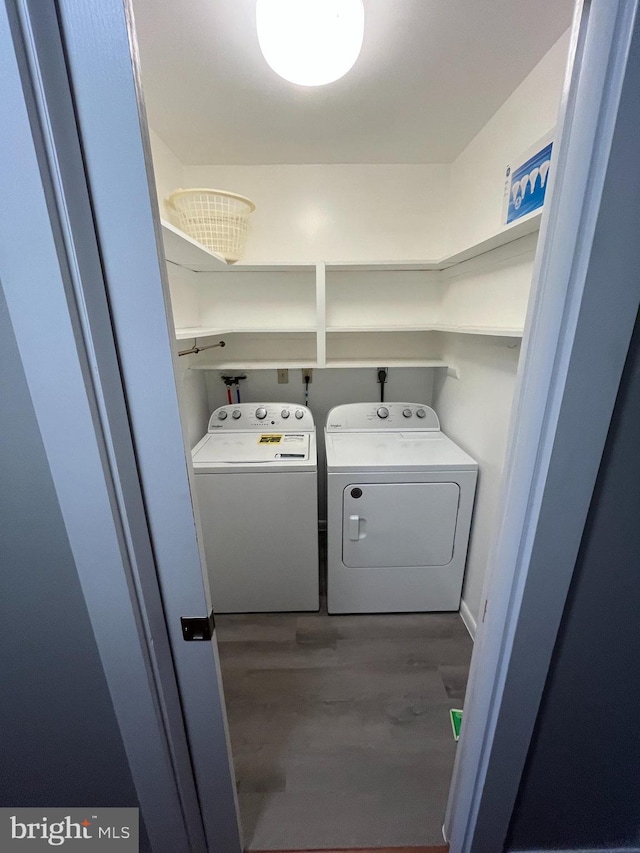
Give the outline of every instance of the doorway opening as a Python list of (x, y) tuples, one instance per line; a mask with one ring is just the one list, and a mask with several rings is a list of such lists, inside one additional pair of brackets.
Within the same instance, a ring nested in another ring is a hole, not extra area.
[[(333, 405), (378, 400), (380, 368), (388, 369), (385, 401), (425, 404), (438, 411), (444, 431), (479, 462), (479, 482), (459, 612), (329, 614), (324, 596), (316, 613), (217, 613), (217, 637), (243, 829), (248, 849), (434, 844), (440, 840), (455, 751), (449, 711), (462, 708), (500, 485), (506, 439), (540, 216), (539, 210), (508, 227), (502, 216), (505, 168), (553, 132), (566, 61), (572, 3), (552, 4), (555, 16), (530, 29), (535, 47), (526, 63), (496, 84), (494, 106), (448, 150), (415, 157), (407, 140), (421, 133), (408, 122), (404, 140), (396, 136), (392, 153), (345, 154), (349, 144), (366, 147), (361, 128), (351, 125), (333, 128), (329, 138), (342, 153), (317, 146), (317, 136), (297, 153), (270, 131), (289, 128), (277, 98), (261, 139), (244, 139), (235, 112), (261, 89), (241, 77), (214, 93), (203, 126), (177, 118), (175, 93), (186, 99), (187, 61), (168, 87), (162, 43), (175, 35), (170, 7), (138, 0), (134, 4), (157, 190), (167, 259), (177, 351), (187, 343), (203, 350), (178, 358), (177, 378), (188, 452), (204, 436), (211, 413), (225, 404), (226, 386), (220, 376), (243, 371), (243, 403), (309, 404), (317, 425), (321, 580), (326, 597), (327, 482), (322, 428)], [(251, 197), (258, 204), (244, 259), (229, 269), (179, 231), (166, 198), (180, 186), (215, 186)], [(197, 56), (207, 13), (201, 7), (180, 23), (180, 40)], [(290, 109), (329, 123), (331, 106), (292, 92)], [(248, 20), (222, 3), (213, 15), (223, 41)], [(340, 108), (366, 120), (366, 99), (362, 91)], [(411, 112), (426, 108), (417, 92), (405, 94)], [(215, 153), (201, 141), (223, 125)], [(299, 372), (314, 369), (312, 383), (300, 381)], [(461, 30), (458, 19), (443, 23), (445, 31)], [(384, 128), (371, 126), (372, 139), (384, 139)], [(204, 110), (196, 90), (188, 96)], [(223, 339), (225, 348), (204, 348)]]

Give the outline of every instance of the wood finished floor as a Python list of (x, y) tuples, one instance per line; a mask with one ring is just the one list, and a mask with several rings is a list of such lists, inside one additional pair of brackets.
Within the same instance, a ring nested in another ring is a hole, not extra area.
[(441, 831), (455, 753), (448, 711), (463, 704), (472, 644), (458, 614), (428, 614), (329, 616), (325, 611), (315, 614), (277, 614), (216, 616), (216, 622), (245, 846), (249, 850), (267, 851), (399, 847), (443, 844)]

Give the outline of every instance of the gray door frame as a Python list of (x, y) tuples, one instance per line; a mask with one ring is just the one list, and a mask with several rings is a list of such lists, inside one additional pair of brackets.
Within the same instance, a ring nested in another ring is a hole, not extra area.
[(640, 217), (640, 164), (636, 155), (640, 129), (640, 36), (636, 0), (594, 0), (577, 4), (569, 64), (555, 148), (551, 193), (543, 216), (510, 430), (500, 514), (489, 567), (465, 706), (465, 721), (455, 765), (445, 825), (452, 853), (484, 853), (503, 849), (535, 724), (640, 301), (640, 241), (637, 234)]
[(1, 280), (44, 445), (153, 853), (199, 851), (239, 852), (241, 847), (216, 642), (184, 642), (179, 616), (206, 616), (210, 610), (190, 493), (190, 473), (179, 416), (166, 307), (165, 265), (158, 255), (157, 212), (150, 197), (125, 11), (120, 2), (56, 3), (51, 0), (8, 0), (0, 5), (0, 97), (8, 115), (0, 128), (0, 187), (3, 199), (0, 214)]

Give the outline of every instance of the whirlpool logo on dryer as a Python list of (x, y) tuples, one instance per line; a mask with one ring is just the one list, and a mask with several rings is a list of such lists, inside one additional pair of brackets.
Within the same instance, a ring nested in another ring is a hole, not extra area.
[(139, 850), (138, 833), (139, 817), (137, 808), (73, 809), (43, 809), (25, 808), (15, 809), (1, 808), (0, 813), (0, 851), (39, 851), (62, 847), (66, 849), (88, 851), (118, 851), (122, 853), (135, 853)]

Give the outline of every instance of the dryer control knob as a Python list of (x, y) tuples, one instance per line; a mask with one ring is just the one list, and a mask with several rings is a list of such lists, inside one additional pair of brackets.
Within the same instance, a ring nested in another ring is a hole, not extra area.
[(426, 416), (426, 411), (422, 408), (421, 408), (416, 411), (416, 415), (420, 418), (425, 418)]
[(412, 412), (411, 409), (407, 408), (406, 407), (403, 411), (403, 415), (405, 418), (409, 418), (412, 416)]
[(232, 413), (232, 418), (237, 420), (237, 419), (241, 418), (241, 411), (236, 409)]
[(267, 416), (267, 412), (266, 408), (262, 407), (258, 407), (260, 408), (256, 409), (255, 416), (257, 419), (262, 420)]
[(283, 409), (281, 412), (281, 417), (284, 419), (286, 419), (290, 417), (290, 411), (287, 409)]
[(304, 413), (302, 409), (296, 409), (295, 414), (296, 419), (301, 419), (304, 417)]
[(226, 419), (228, 415), (227, 411), (223, 410), (218, 413), (218, 419), (220, 420), (224, 420)]
[(389, 412), (388, 408), (384, 407), (379, 407), (377, 410), (377, 414), (379, 418), (385, 419), (389, 416)]

